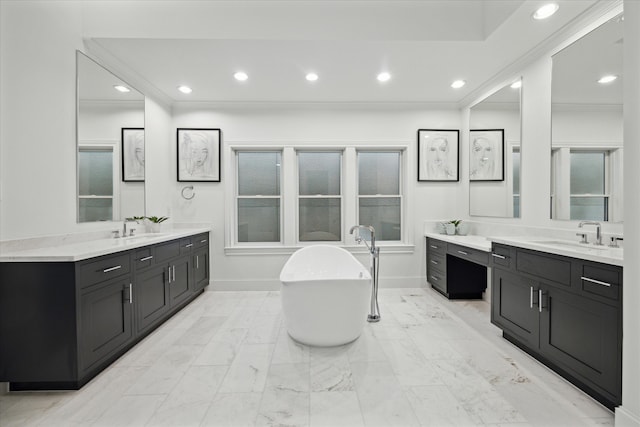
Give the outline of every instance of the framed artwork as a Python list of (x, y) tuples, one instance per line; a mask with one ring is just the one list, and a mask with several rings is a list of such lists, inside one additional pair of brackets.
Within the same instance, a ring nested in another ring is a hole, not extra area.
[(470, 149), (469, 160), (469, 177), (470, 181), (504, 181), (504, 129), (484, 129), (482, 130), (470, 130), (470, 134), (469, 145)]
[(177, 128), (177, 180), (181, 182), (220, 182), (221, 178), (220, 172), (221, 156), (221, 129), (190, 128)]
[(145, 147), (144, 128), (121, 128), (122, 160), (122, 181), (127, 182), (143, 182), (145, 179)]
[(418, 163), (418, 181), (448, 181), (455, 182), (459, 181), (459, 130), (427, 129), (418, 129), (417, 135)]

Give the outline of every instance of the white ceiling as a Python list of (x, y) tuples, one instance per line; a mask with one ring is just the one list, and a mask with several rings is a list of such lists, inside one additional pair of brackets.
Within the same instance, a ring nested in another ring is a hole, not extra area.
[[(219, 102), (401, 102), (460, 103), (496, 79), (518, 77), (505, 75), (513, 67), (603, 0), (561, 0), (559, 12), (547, 21), (535, 21), (530, 16), (544, 1), (521, 0), (375, 1), (342, 0), (338, 1), (215, 1), (175, 1), (87, 2), (84, 13), (88, 45), (93, 55), (127, 70), (127, 75), (162, 94), (170, 102), (190, 101)], [(390, 71), (393, 79), (381, 85), (375, 78), (380, 71)], [(232, 75), (240, 69), (250, 75), (247, 82), (236, 82)], [(312, 70), (321, 76), (316, 83), (308, 83), (303, 77)], [(451, 81), (465, 79), (468, 85), (458, 91), (450, 87)], [(176, 90), (181, 83), (191, 86), (194, 92), (187, 96)]]

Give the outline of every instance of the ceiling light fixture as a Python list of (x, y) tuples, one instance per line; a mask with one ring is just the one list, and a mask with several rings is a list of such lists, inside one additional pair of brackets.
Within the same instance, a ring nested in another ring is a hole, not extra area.
[(130, 90), (128, 87), (121, 85), (115, 85), (112, 87), (118, 91), (124, 93), (130, 92)]
[(517, 89), (521, 87), (522, 86), (522, 82), (520, 79), (509, 86), (513, 89)]
[(451, 85), (451, 87), (455, 89), (462, 88), (466, 83), (466, 81), (464, 80), (455, 80)]
[(597, 81), (597, 82), (601, 84), (605, 84), (610, 83), (614, 81), (619, 77), (615, 75), (606, 75), (602, 77)]
[(391, 77), (390, 73), (386, 72), (383, 72), (377, 75), (377, 80), (381, 82), (386, 82), (390, 80), (391, 78)]
[(546, 19), (556, 13), (560, 6), (556, 3), (550, 3), (543, 6), (536, 10), (536, 11), (533, 15), (533, 19), (540, 20)]
[(183, 85), (180, 86), (179, 85), (177, 89), (181, 92), (185, 94), (189, 94), (193, 91), (192, 90), (189, 86)]
[(245, 81), (248, 79), (248, 75), (244, 72), (240, 71), (234, 74), (234, 78), (239, 81)]
[(317, 81), (319, 77), (318, 74), (314, 73), (308, 73), (305, 77), (307, 81), (313, 82)]

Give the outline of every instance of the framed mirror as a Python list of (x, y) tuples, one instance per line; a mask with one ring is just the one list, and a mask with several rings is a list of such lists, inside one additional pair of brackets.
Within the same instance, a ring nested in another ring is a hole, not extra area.
[(469, 186), (470, 216), (478, 216), (519, 218), (521, 198), (520, 190), (521, 128), (521, 94), (522, 80), (518, 79), (471, 107), (470, 116), (469, 157)]
[(77, 154), (77, 222), (110, 221), (119, 221), (128, 217), (145, 215), (144, 198), (145, 185), (144, 180), (145, 149), (144, 128), (144, 96), (129, 85), (84, 54), (77, 50), (77, 130), (76, 134)]
[(623, 218), (623, 90), (622, 81), (623, 53), (623, 19), (621, 15), (608, 21), (553, 56), (552, 89), (551, 208), (551, 218), (558, 220), (587, 220), (621, 222)]

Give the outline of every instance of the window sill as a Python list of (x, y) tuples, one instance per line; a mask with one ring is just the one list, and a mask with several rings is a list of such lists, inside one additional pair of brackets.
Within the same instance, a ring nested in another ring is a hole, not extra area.
[[(298, 246), (239, 246), (225, 247), (224, 251), (225, 255), (232, 256), (274, 255), (290, 255), (300, 248), (312, 245), (302, 245)], [(386, 244), (382, 243), (378, 245), (382, 254), (392, 253), (407, 254), (413, 254), (415, 251), (415, 245), (398, 243), (396, 244)], [(364, 254), (369, 252), (363, 243), (362, 245), (335, 245), (345, 249), (354, 254)], [(316, 244), (324, 244), (319, 242)]]

